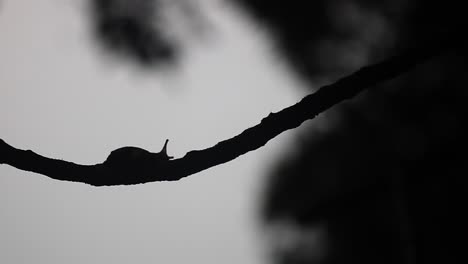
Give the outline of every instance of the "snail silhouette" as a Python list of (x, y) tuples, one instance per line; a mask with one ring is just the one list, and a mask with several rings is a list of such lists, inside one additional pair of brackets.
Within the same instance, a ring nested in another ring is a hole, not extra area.
[(120, 148), (112, 151), (104, 163), (106, 165), (113, 168), (122, 169), (126, 168), (143, 169), (148, 167), (162, 164), (167, 162), (174, 157), (167, 155), (167, 151), (168, 139), (166, 139), (165, 143), (161, 151), (156, 153), (151, 152), (141, 148), (129, 146)]

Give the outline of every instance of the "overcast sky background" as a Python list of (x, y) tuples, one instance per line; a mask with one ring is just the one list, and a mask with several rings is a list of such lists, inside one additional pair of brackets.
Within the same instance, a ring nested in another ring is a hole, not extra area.
[[(187, 151), (209, 147), (221, 140), (227, 139), (256, 124), (271, 111), (277, 111), (298, 101), (306, 92), (277, 56), (272, 55), (266, 32), (248, 22), (240, 13), (216, 0), (200, 0), (202, 9), (212, 30), (202, 38), (182, 34), (185, 52), (177, 68), (156, 72), (140, 72), (127, 61), (110, 58), (96, 48), (90, 30), (85, 0), (3, 0), (0, 4), (0, 137), (17, 148), (30, 149), (42, 155), (87, 164), (102, 162), (112, 150), (127, 145), (138, 146), (153, 151), (159, 151), (165, 139), (170, 138), (169, 153), (177, 157), (183, 156)], [(206, 263), (263, 263), (258, 212), (259, 200), (268, 169), (283, 155), (289, 155), (294, 132), (289, 132), (275, 139), (265, 147), (231, 162), (194, 175), (178, 182), (145, 184), (136, 186), (95, 188), (84, 184), (55, 181), (40, 175), (24, 172), (5, 165), (0, 166), (0, 263)]]

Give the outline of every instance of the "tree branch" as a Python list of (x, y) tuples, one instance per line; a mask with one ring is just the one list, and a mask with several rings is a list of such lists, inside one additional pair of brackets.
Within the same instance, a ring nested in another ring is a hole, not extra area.
[(81, 165), (70, 162), (44, 157), (29, 150), (18, 150), (0, 139), (0, 164), (7, 164), (21, 170), (42, 174), (53, 179), (85, 183), (95, 186), (124, 185), (137, 184), (158, 181), (174, 181), (218, 165), (231, 161), (239, 156), (264, 146), (267, 142), (283, 132), (298, 127), (305, 121), (313, 118), (336, 104), (353, 97), (362, 91), (379, 83), (393, 78), (408, 71), (408, 70), (445, 50), (446, 46), (433, 44), (414, 50), (372, 66), (366, 66), (353, 74), (339, 80), (333, 84), (322, 87), (316, 92), (305, 97), (299, 102), (276, 113), (272, 113), (255, 126), (247, 129), (235, 137), (219, 142), (215, 146), (202, 150), (190, 151), (183, 158), (170, 160), (155, 160), (150, 164), (128, 159), (121, 162), (118, 166), (110, 162), (105, 162), (94, 165)]

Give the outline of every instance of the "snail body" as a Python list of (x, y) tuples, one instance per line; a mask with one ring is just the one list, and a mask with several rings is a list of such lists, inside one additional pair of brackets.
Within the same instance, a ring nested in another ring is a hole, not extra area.
[(156, 153), (151, 152), (141, 148), (130, 146), (120, 148), (112, 151), (103, 164), (113, 167), (123, 167), (144, 166), (148, 166), (157, 164), (163, 162), (167, 162), (174, 157), (167, 155), (167, 148), (168, 140), (166, 140), (164, 145), (161, 151)]

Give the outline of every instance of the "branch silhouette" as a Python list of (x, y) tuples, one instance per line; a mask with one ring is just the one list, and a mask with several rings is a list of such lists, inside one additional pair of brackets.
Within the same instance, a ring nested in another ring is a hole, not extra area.
[(44, 175), (56, 180), (86, 183), (95, 186), (128, 185), (159, 181), (175, 181), (215, 166), (231, 161), (244, 154), (264, 146), (267, 142), (283, 132), (300, 126), (304, 121), (312, 119), (321, 113), (339, 103), (355, 96), (366, 89), (375, 86), (379, 83), (393, 78), (406, 72), (412, 68), (439, 54), (450, 46), (439, 44), (426, 45), (391, 58), (375, 65), (363, 67), (355, 73), (343, 78), (332, 84), (324, 86), (314, 93), (306, 96), (299, 102), (276, 113), (272, 113), (261, 120), (259, 124), (247, 129), (235, 137), (222, 141), (207, 149), (190, 151), (184, 157), (177, 159), (172, 159), (165, 153), (153, 153), (135, 147), (126, 147), (113, 151), (105, 162), (93, 165), (83, 165), (57, 159), (48, 158), (35, 153), (30, 150), (23, 150), (17, 149), (0, 139), (0, 164), (7, 164), (21, 170), (28, 171)]

